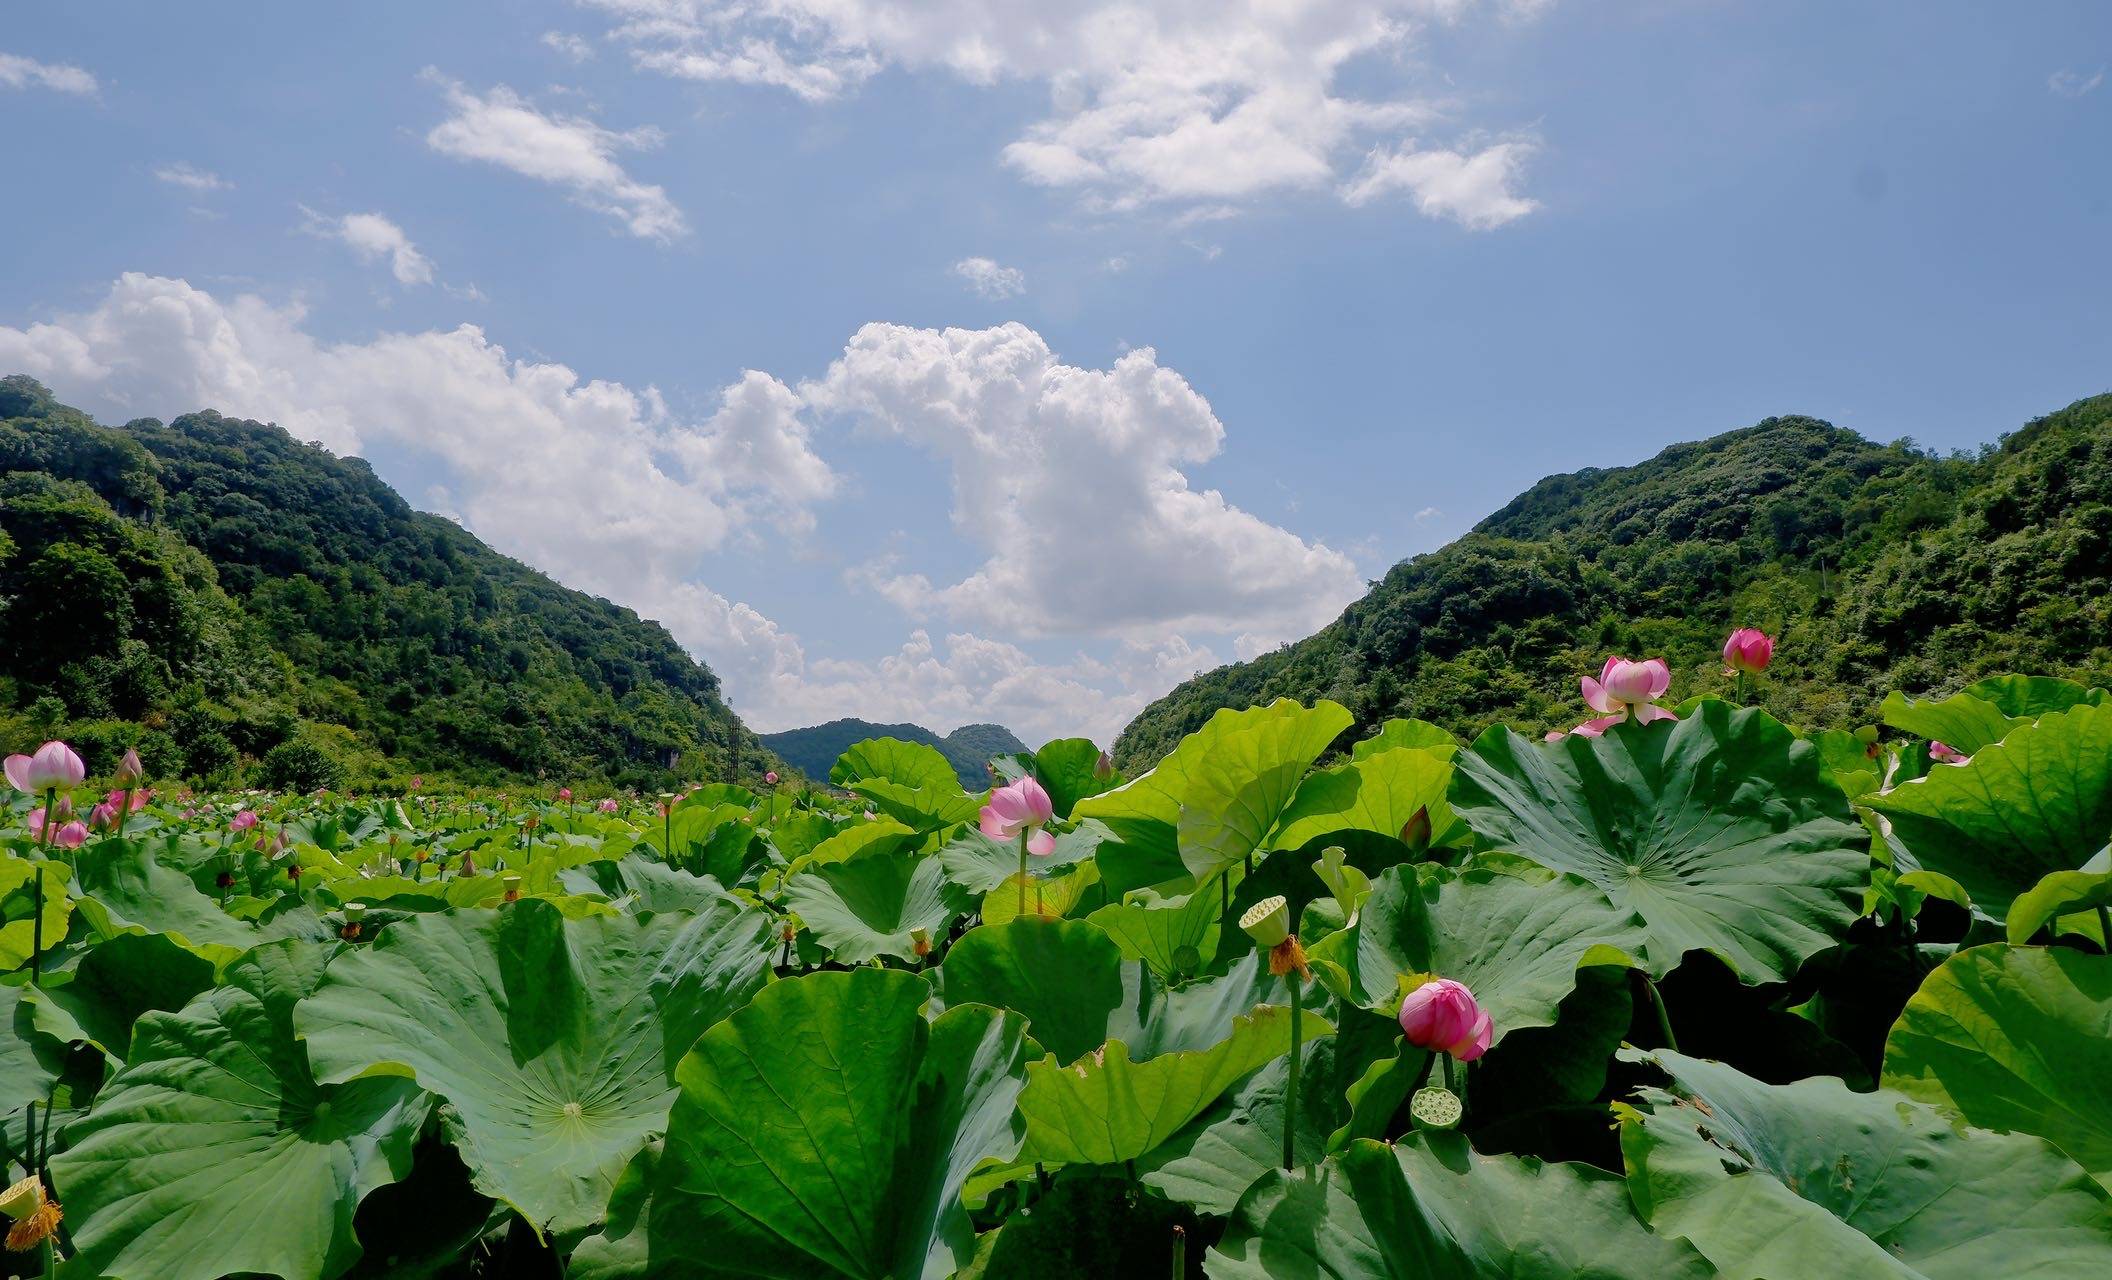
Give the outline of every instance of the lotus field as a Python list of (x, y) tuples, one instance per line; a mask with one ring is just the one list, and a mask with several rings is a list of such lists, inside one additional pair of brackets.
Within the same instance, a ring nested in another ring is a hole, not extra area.
[[(2112, 695), (2055, 679), (2001, 676), (1943, 698), (1888, 697), (1879, 727), (1804, 733), (1736, 700), (1680, 700), (1664, 663), (1612, 660), (1582, 686), (1577, 729), (1540, 739), (1495, 726), (1468, 744), (1415, 719), (1356, 734), (1344, 707), (1286, 702), (1217, 714), (1146, 774), (1124, 778), (1095, 744), (1074, 738), (992, 763), (992, 790), (973, 794), (933, 748), (880, 738), (845, 751), (825, 783), (708, 784), (678, 796), (192, 794), (130, 768), (93, 780), (65, 744), (22, 744), (0, 866), (0, 1084), (8, 1261), (14, 1274), (133, 1280), (459, 1276), (886, 1278), (999, 1277), (1699, 1277), (2102, 1280), (2112, 1276)], [(1758, 688), (1773, 645), (1741, 631), (1724, 660)]]

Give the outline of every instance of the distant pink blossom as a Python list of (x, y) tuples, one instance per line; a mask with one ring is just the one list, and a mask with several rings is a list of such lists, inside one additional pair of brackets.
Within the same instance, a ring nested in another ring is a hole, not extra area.
[(230, 822), (230, 830), (238, 834), (246, 831), (255, 826), (258, 820), (256, 813), (252, 810), (244, 809), (234, 815)]
[(123, 788), (132, 786), (145, 779), (145, 770), (136, 748), (128, 748), (122, 756), (114, 778)]
[(557, 795), (558, 800), (562, 803), (568, 803), (572, 800), (573, 794), (569, 787), (563, 787), (558, 790)]
[(106, 799), (91, 808), (88, 821), (91, 828), (97, 830), (114, 830), (117, 826), (120, 804)]
[(618, 809), (618, 803), (613, 797), (600, 800), (598, 807), (600, 812), (605, 813), (615, 813)]
[(68, 789), (80, 785), (87, 774), (79, 756), (62, 741), (51, 741), (43, 744), (31, 755), (13, 755), (5, 758), (4, 769), (7, 780), (19, 790), (32, 795), (55, 789)]
[(1466, 986), (1454, 980), (1439, 978), (1424, 983), (1406, 995), (1398, 1017), (1408, 1042), (1427, 1050), (1446, 1053), (1463, 1062), (1478, 1059), (1490, 1046), (1493, 1030), (1491, 1019)]
[(1951, 747), (1939, 740), (1930, 742), (1929, 753), (1930, 759), (1934, 762), (1946, 764), (1966, 764), (1970, 759), (1970, 755)]
[(66, 823), (59, 828), (53, 837), (53, 843), (61, 848), (74, 849), (79, 848), (89, 837), (89, 829), (82, 822), (75, 820)]
[(776, 785), (780, 779), (778, 773), (773, 770), (766, 772), (763, 779), (766, 785)]
[(1724, 661), (1730, 670), (1737, 673), (1756, 674), (1765, 670), (1770, 664), (1774, 648), (1774, 639), (1756, 628), (1738, 628), (1730, 633), (1723, 650)]
[(1017, 839), (1023, 831), (1029, 833), (1027, 847), (1029, 853), (1046, 857), (1055, 850), (1055, 838), (1045, 828), (1054, 818), (1052, 801), (1043, 787), (1031, 776), (1025, 776), (1006, 786), (993, 789), (979, 816), (980, 831), (993, 840), (1010, 841)]

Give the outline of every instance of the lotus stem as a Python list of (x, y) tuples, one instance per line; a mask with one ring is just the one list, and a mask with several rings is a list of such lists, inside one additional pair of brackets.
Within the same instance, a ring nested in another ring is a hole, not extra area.
[(2101, 930), (2101, 949), (2104, 954), (2112, 955), (2112, 910), (2101, 904), (2095, 908)]
[(1286, 1171), (1294, 1169), (1294, 1141), (1299, 1092), (1303, 997), (1302, 992), (1303, 984), (1299, 973), (1294, 970), (1286, 975), (1290, 990), (1291, 1024), (1291, 1043), (1285, 1099), (1285, 1117), (1283, 1133), (1283, 1166)]
[[(30, 985), (34, 988), (40, 986), (41, 966), (41, 953), (43, 949), (44, 869), (47, 863), (40, 861), (32, 864), (33, 879), (32, 904), (32, 939), (30, 959)], [(45, 825), (49, 826), (49, 808)]]
[(1186, 1232), (1184, 1226), (1176, 1225), (1172, 1228), (1172, 1267), (1171, 1272), (1172, 1280), (1184, 1280), (1186, 1273)]
[(1023, 918), (1027, 913), (1027, 887), (1029, 876), (1029, 855), (1028, 846), (1030, 834), (1028, 829), (1022, 828), (1018, 837), (1019, 877), (1020, 877), (1018, 914)]
[(1654, 1012), (1659, 1027), (1664, 1047), (1678, 1053), (1678, 1044), (1670, 1023), (1667, 1009), (1654, 982), (1647, 973), (1641, 973), (1642, 981)]

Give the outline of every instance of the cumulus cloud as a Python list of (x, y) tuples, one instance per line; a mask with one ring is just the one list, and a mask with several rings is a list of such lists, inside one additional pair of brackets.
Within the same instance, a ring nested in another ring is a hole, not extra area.
[(1361, 594), (1362, 582), (1347, 556), (1259, 519), (1212, 490), (1194, 489), (1181, 468), (1216, 456), (1225, 432), (1205, 399), (1147, 348), (1132, 349), (1104, 371), (1063, 364), (1036, 332), (1016, 323), (983, 330), (937, 330), (871, 323), (858, 332), (824, 377), (800, 389), (815, 409), (851, 417), (943, 459), (951, 468), (954, 526), (988, 556), (974, 574), (939, 586), (917, 574), (899, 575), (888, 583), (890, 597), (1020, 635), (1078, 634), (1139, 637), (1183, 630), (1305, 634)]
[(986, 299), (1001, 300), (1023, 293), (1025, 286), (1024, 275), (1019, 269), (1003, 266), (987, 257), (971, 257), (955, 263), (952, 269), (954, 274), (963, 280), (973, 292)]
[(345, 243), (363, 262), (388, 261), (393, 277), (403, 285), (430, 285), (434, 279), (434, 264), (412, 243), (403, 229), (386, 216), (377, 212), (356, 213), (337, 217), (326, 216), (300, 205), (304, 218), (303, 229), (312, 235)]
[(1524, 216), (1537, 208), (1537, 202), (1514, 193), (1522, 165), (1533, 149), (1529, 142), (1509, 141), (1491, 145), (1471, 154), (1445, 149), (1421, 149), (1411, 142), (1373, 151), (1359, 176), (1342, 187), (1341, 197), (1352, 206), (1360, 206), (1394, 193), (1406, 193), (1423, 213), (1434, 218), (1448, 218), (1470, 229), (1487, 230)]
[(1338, 183), (1338, 163), (1352, 144), (1428, 126), (1442, 114), (1442, 104), (1416, 92), (1345, 92), (1345, 73), (1388, 65), (1398, 81), (1419, 28), (1487, 7), (1518, 17), (1545, 6), (1542, 0), (1487, 4), (1472, 0), (1243, 0), (1086, 0), (1058, 5), (1029, 0), (582, 0), (613, 15), (612, 38), (629, 46), (638, 66), (681, 78), (772, 86), (816, 102), (844, 96), (887, 67), (947, 73), (975, 85), (1034, 80), (1048, 85), (1052, 109), (1003, 149), (1003, 161), (1030, 182), (1085, 192), (1093, 203), (1120, 210), (1160, 201), (1226, 204), (1285, 189), (1325, 189)]
[(649, 126), (618, 133), (584, 117), (548, 114), (503, 84), (481, 94), (430, 70), (427, 77), (442, 87), (452, 114), (426, 134), (429, 147), (445, 155), (497, 165), (532, 179), (565, 188), (575, 202), (615, 219), (633, 236), (665, 243), (688, 232), (686, 220), (662, 187), (635, 180), (617, 159), (618, 153), (654, 148), (663, 140), (660, 131)]
[(200, 193), (231, 189), (234, 184), (209, 171), (203, 170), (184, 161), (158, 166), (151, 173), (159, 181)]
[(47, 64), (25, 56), (0, 52), (0, 88), (19, 90), (37, 88), (83, 96), (92, 96), (98, 92), (98, 83), (94, 75), (82, 68), (68, 64)]

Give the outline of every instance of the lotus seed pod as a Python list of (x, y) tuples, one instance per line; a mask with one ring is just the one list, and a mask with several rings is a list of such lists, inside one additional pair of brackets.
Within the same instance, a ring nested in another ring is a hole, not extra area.
[(1272, 949), (1290, 937), (1288, 905), (1285, 896), (1275, 895), (1256, 903), (1243, 914), (1238, 923), (1261, 949)]
[(1447, 1130), (1455, 1128), (1463, 1117), (1463, 1104), (1457, 1095), (1442, 1087), (1427, 1087), (1417, 1091), (1411, 1098), (1410, 1115), (1421, 1128)]

